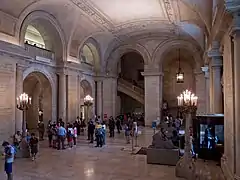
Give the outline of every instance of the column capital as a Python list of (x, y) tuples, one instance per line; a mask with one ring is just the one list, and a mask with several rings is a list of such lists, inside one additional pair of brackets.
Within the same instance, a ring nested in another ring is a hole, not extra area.
[(209, 78), (209, 67), (207, 66), (203, 66), (205, 67), (201, 67), (202, 71), (205, 75), (205, 78)]
[(148, 71), (141, 72), (141, 75), (144, 76), (164, 76), (164, 73), (160, 72), (149, 71)]
[(237, 33), (235, 32), (240, 32), (240, 9), (238, 12), (234, 12), (232, 13), (233, 17), (233, 20), (231, 28), (229, 32), (230, 35), (233, 36)]
[(220, 46), (221, 48), (220, 42), (216, 41), (213, 41), (211, 45), (212, 45), (211, 48), (207, 53), (208, 57), (212, 58), (215, 57), (221, 57), (222, 55), (220, 52)]
[(240, 1), (238, 0), (225, 0), (225, 6), (227, 11), (231, 13), (238, 12), (240, 12)]

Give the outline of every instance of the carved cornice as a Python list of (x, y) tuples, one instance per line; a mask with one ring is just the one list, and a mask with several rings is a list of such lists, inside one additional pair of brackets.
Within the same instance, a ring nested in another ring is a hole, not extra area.
[[(166, 12), (168, 17), (168, 19), (171, 23), (175, 22), (175, 17), (174, 10), (172, 5), (171, 0), (163, 0), (163, 1)], [(162, 1), (162, 0), (159, 0), (161, 1)]]
[(240, 1), (238, 0), (225, 0), (225, 2), (226, 10), (231, 13), (240, 12)]
[(98, 11), (92, 6), (90, 5), (88, 0), (71, 0), (73, 4), (74, 4), (78, 7), (87, 15), (92, 19), (98, 23), (99, 24), (106, 28), (110, 31), (112, 31), (113, 27), (113, 24)]

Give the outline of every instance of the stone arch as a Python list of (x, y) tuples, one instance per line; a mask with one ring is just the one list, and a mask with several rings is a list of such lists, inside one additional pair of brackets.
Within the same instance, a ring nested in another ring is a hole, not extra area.
[(202, 53), (200, 48), (199, 48), (194, 44), (186, 40), (172, 39), (170, 40), (164, 41), (163, 43), (159, 44), (159, 45), (155, 50), (153, 54), (153, 64), (158, 64), (162, 69), (163, 62), (165, 57), (172, 49), (177, 48), (185, 49), (190, 52), (194, 59), (195, 65), (195, 69), (201, 70), (200, 69), (200, 68), (203, 64), (203, 59), (202, 61), (201, 55)]
[(26, 69), (23, 73), (23, 83), (24, 81), (27, 77), (29, 75), (33, 73), (40, 73), (44, 76), (45, 76), (48, 81), (49, 81), (51, 87), (52, 93), (51, 91), (52, 95), (52, 119), (53, 121), (56, 117), (56, 104), (57, 100), (56, 89), (56, 85), (54, 80), (50, 73), (43, 67), (30, 67)]
[(90, 50), (93, 56), (93, 61), (94, 61), (92, 65), (94, 66), (94, 70), (97, 72), (100, 72), (101, 70), (101, 51), (99, 43), (94, 39), (95, 38), (90, 37), (85, 41), (83, 42), (81, 46), (79, 46), (78, 55), (78, 59), (81, 59), (81, 56), (83, 52), (82, 51), (85, 45), (86, 46), (90, 49)]
[(85, 96), (80, 96), (84, 98), (87, 94), (88, 95), (92, 96), (93, 94), (93, 89), (91, 84), (88, 80), (84, 79), (82, 81), (81, 79), (80, 85), (83, 89), (84, 93), (83, 91), (84, 95)]
[(22, 13), (22, 15), (19, 20), (17, 26), (17, 35), (19, 42), (20, 46), (24, 44), (25, 34), (28, 26), (30, 25), (37, 29), (41, 35), (44, 41), (46, 49), (54, 52), (57, 60), (59, 60), (57, 62), (65, 61), (67, 56), (66, 42), (65, 37), (60, 25), (54, 16), (44, 11), (33, 11), (26, 15), (26, 14)]
[(117, 69), (117, 64), (122, 56), (127, 53), (130, 52), (135, 52), (139, 54), (143, 57), (144, 61), (144, 64), (148, 64), (151, 60), (151, 57), (149, 53), (145, 47), (139, 44), (127, 44), (123, 45), (122, 45), (114, 49), (107, 59), (106, 64), (106, 71), (110, 72), (114, 71), (112, 72), (117, 73), (115, 72)]

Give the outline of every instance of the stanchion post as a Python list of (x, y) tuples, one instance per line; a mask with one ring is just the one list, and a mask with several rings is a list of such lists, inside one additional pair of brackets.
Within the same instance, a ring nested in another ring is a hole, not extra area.
[(134, 154), (134, 132), (132, 128), (132, 154)]

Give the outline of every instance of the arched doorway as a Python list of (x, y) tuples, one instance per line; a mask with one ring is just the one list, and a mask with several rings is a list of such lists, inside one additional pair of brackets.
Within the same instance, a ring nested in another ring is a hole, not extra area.
[[(133, 51), (134, 52), (129, 52), (123, 55), (120, 60), (118, 64), (118, 72), (119, 76), (118, 83), (118, 87), (117, 108), (117, 114), (128, 113), (134, 113), (138, 115), (142, 114), (144, 111), (144, 78), (141, 73), (142, 72), (144, 71), (144, 60), (142, 56), (138, 53)], [(126, 90), (128, 89), (129, 91)]]
[[(163, 80), (163, 101), (167, 102), (168, 106), (169, 110), (168, 108), (169, 113), (175, 117), (177, 116), (178, 109), (176, 97), (180, 94), (186, 89), (188, 89), (192, 91), (192, 92), (196, 92), (196, 87), (195, 72), (196, 65), (194, 59), (194, 58), (188, 50), (184, 49), (181, 49), (175, 48), (166, 53), (166, 55), (163, 64), (163, 71), (164, 75)], [(177, 83), (176, 76), (177, 72), (178, 74), (179, 66), (184, 74), (184, 82), (182, 83)]]
[[(86, 107), (84, 105), (84, 98), (88, 95), (90, 95), (92, 98), (92, 87), (90, 83), (86, 80), (82, 80), (80, 83), (80, 114), (83, 119), (87, 118), (86, 117)], [(91, 108), (90, 106), (89, 113), (89, 117), (90, 119), (93, 115), (93, 109), (92, 111), (93, 105)]]
[[(39, 72), (31, 72), (24, 80), (23, 85), (23, 89), (31, 98), (32, 96), (32, 104), (27, 112), (26, 117), (27, 128), (30, 130), (33, 130), (37, 128), (38, 123), (39, 119), (43, 121), (45, 125), (47, 124), (49, 120), (52, 120), (52, 88), (50, 83), (48, 79), (43, 73)], [(42, 111), (42, 116), (41, 114)]]

